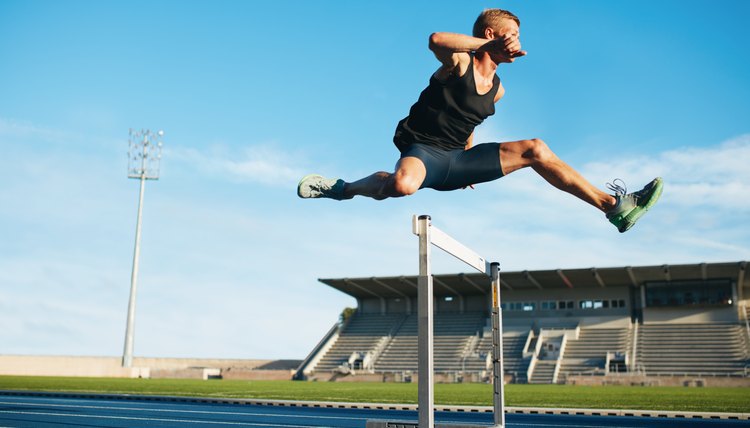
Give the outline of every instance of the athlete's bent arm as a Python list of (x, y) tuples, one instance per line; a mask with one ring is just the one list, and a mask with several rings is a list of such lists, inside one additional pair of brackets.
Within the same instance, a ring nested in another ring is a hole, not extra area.
[(462, 75), (468, 64), (469, 57), (467, 53), (477, 49), (488, 41), (456, 33), (432, 33), (429, 39), (429, 48), (442, 65), (436, 74), (439, 79), (443, 80), (452, 74), (458, 75)]
[(520, 44), (517, 34), (498, 34), (488, 27), (485, 38), (479, 38), (463, 34), (446, 32), (435, 32), (430, 35), (429, 43), (429, 47), (441, 61), (455, 53), (466, 53), (476, 51), (483, 49), (488, 51), (512, 53), (520, 51)]
[(429, 42), (429, 47), (441, 62), (445, 59), (456, 53), (466, 53), (475, 51), (484, 45), (488, 43), (488, 39), (478, 38), (462, 34), (445, 32), (435, 32), (430, 35)]

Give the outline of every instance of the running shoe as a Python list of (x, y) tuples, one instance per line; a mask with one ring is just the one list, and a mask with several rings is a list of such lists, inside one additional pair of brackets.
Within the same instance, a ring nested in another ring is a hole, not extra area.
[(624, 182), (620, 179), (616, 179), (611, 183), (607, 183), (607, 188), (614, 192), (614, 196), (617, 201), (615, 207), (605, 214), (607, 219), (622, 233), (630, 229), (658, 200), (661, 195), (663, 188), (663, 181), (659, 176), (645, 186), (642, 190), (631, 193), (627, 193), (627, 188)]
[(338, 200), (351, 199), (344, 197), (344, 186), (345, 182), (341, 179), (332, 178), (328, 179), (320, 175), (315, 174), (311, 174), (302, 178), (298, 184), (297, 193), (300, 198), (328, 198)]

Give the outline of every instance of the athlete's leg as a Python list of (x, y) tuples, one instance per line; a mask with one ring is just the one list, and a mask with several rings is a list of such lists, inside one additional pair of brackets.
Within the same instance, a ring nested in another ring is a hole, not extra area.
[(422, 184), (426, 176), (426, 169), (424, 163), (419, 159), (415, 157), (403, 157), (397, 162), (395, 173), (390, 173), (382, 171), (351, 183), (344, 183), (344, 198), (350, 198), (357, 195), (369, 197), (378, 200), (385, 199), (391, 197), (400, 197), (410, 195), (416, 192)]
[(426, 176), (426, 168), (424, 162), (417, 157), (405, 156), (398, 161), (394, 174), (382, 171), (351, 183), (338, 178), (326, 178), (317, 174), (313, 174), (303, 177), (299, 183), (297, 189), (298, 196), (305, 198), (326, 198), (338, 200), (350, 199), (358, 195), (369, 197), (380, 200), (390, 197), (400, 197), (415, 193), (422, 185)]
[(662, 179), (658, 177), (650, 182), (639, 191), (628, 193), (625, 187), (614, 183), (607, 186), (616, 193), (610, 195), (593, 186), (576, 171), (556, 156), (542, 140), (533, 139), (500, 144), (499, 154), (503, 173), (508, 174), (518, 169), (530, 166), (547, 181), (554, 186), (579, 198), (606, 213), (607, 218), (621, 233), (629, 230), (658, 200), (662, 192), (663, 184)]
[(512, 142), (501, 143), (499, 156), (503, 173), (505, 175), (525, 167), (531, 167), (548, 182), (557, 188), (573, 195), (588, 203), (604, 212), (608, 212), (615, 206), (617, 201), (614, 196), (608, 194), (592, 185), (580, 174), (554, 154), (541, 139), (531, 139)]

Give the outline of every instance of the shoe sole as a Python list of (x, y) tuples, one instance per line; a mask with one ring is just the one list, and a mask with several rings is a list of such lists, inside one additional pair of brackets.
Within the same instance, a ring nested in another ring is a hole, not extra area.
[(312, 198), (311, 194), (303, 195), (302, 191), (302, 187), (303, 183), (311, 178), (316, 177), (322, 177), (321, 175), (317, 174), (309, 174), (305, 176), (299, 181), (297, 188), (297, 193), (300, 198)]
[(618, 230), (622, 233), (632, 228), (637, 221), (659, 200), (663, 190), (663, 179), (655, 179), (654, 188), (644, 205), (635, 207), (625, 218), (622, 226)]

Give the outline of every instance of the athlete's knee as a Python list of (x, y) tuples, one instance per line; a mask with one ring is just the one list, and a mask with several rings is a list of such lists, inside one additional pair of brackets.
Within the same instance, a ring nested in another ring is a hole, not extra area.
[(407, 196), (415, 193), (419, 190), (421, 183), (417, 178), (411, 175), (398, 172), (392, 176), (392, 187), (393, 195), (397, 197), (400, 196)]
[(523, 156), (530, 159), (536, 163), (543, 163), (548, 161), (554, 158), (554, 154), (545, 142), (540, 139), (536, 138), (534, 139), (526, 140), (526, 150)]

